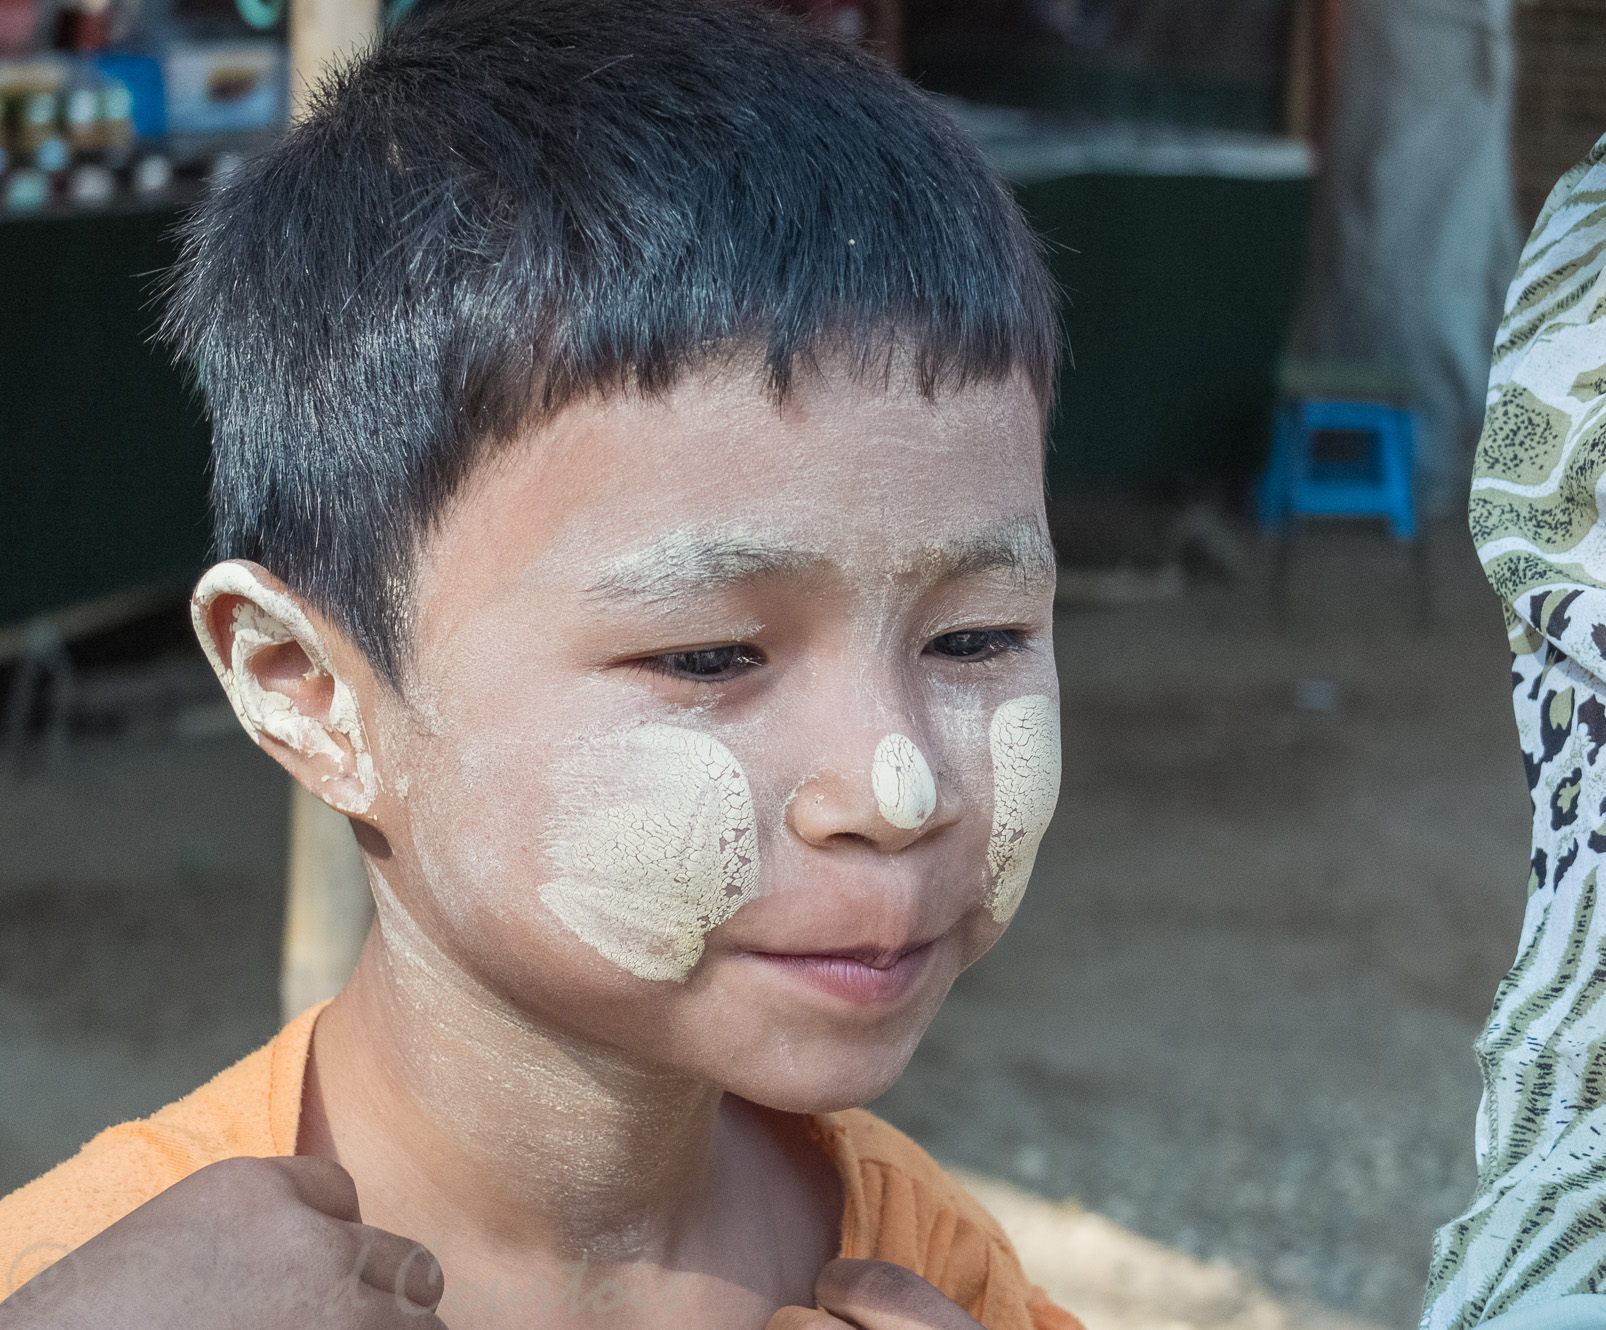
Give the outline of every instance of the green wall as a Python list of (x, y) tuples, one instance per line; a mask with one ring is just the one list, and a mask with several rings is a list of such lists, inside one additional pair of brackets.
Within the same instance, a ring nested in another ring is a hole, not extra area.
[(1050, 264), (1065, 293), (1064, 321), (1069, 343), (1048, 467), (1051, 493), (1086, 489), (1181, 490), (1213, 482), (1240, 483), (1259, 470), (1267, 454), (1278, 356), (1298, 292), (1311, 187), (1307, 180), (1264, 180), (1112, 174), (1070, 176), (1016, 188), (1023, 207), (1050, 245)]
[[(1306, 181), (1112, 175), (1077, 175), (1018, 188), (1022, 204), (1049, 242), (1051, 264), (1066, 293), (1065, 321), (1073, 364), (1065, 365), (1049, 466), (1050, 490), (1173, 490), (1249, 478), (1265, 458), (1277, 355), (1297, 290), (1310, 188)], [(0, 624), (128, 588), (161, 582), (182, 586), (202, 568), (209, 542), (206, 502), (207, 432), (198, 408), (153, 337), (155, 275), (173, 260), (170, 212), (0, 222)]]
[(0, 221), (0, 624), (120, 590), (166, 580), (181, 585), (199, 572), (209, 544), (206, 504), (207, 430), (162, 348), (153, 345), (155, 274), (173, 260), (169, 211)]

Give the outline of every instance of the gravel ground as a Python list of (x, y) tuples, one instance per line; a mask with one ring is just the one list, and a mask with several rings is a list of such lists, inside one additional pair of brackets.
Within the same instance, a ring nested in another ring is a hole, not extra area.
[[(1416, 629), (1408, 563), (1369, 532), (1307, 540), (1294, 563), (1286, 622), (1264, 611), (1263, 576), (1154, 603), (1064, 614), (1058, 627), (1068, 729), (1064, 794), (1025, 906), (1004, 942), (964, 978), (904, 1080), (877, 1106), (948, 1161), (1057, 1201), (1070, 1198), (1177, 1252), (1230, 1264), (1277, 1293), (1402, 1330), (1415, 1322), (1431, 1229), (1462, 1207), (1472, 1188), (1471, 1129), (1479, 1082), (1468, 1048), (1518, 935), (1526, 858), (1527, 802), (1509, 709), (1501, 617), (1455, 527), (1434, 541), (1435, 627)], [(201, 708), (133, 737), (78, 742), (59, 763), (0, 778), (0, 1192), (29, 1179), (107, 1122), (154, 1110), (272, 1033), (286, 802), (278, 770)]]

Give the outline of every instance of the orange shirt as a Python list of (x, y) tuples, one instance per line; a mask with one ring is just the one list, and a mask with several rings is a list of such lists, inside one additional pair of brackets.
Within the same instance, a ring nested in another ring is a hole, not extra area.
[[(230, 1157), (286, 1156), (295, 1154), (307, 1058), (319, 1006), (294, 1020), (270, 1042), (196, 1091), (146, 1119), (108, 1128), (88, 1143), (76, 1156), (0, 1201), (0, 1297), (160, 1192), (203, 1166)], [(841, 1256), (890, 1261), (920, 1274), (991, 1330), (1083, 1330), (1079, 1322), (1030, 1284), (1009, 1241), (991, 1215), (906, 1136), (862, 1109), (816, 1117), (816, 1133), (839, 1171), (844, 1191)]]

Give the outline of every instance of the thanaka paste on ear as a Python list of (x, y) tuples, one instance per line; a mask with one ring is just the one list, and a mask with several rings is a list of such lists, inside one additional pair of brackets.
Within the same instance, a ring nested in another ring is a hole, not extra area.
[[(255, 742), (267, 734), (304, 756), (325, 756), (344, 761), (344, 753), (328, 732), (337, 731), (350, 741), (361, 796), (335, 805), (343, 812), (359, 814), (370, 808), (377, 791), (377, 779), (353, 693), (335, 672), (314, 626), (290, 595), (265, 586), (243, 563), (230, 561), (213, 566), (201, 577), (190, 603), (196, 633), (241, 724)], [(334, 684), (327, 722), (302, 715), (288, 696), (264, 687), (248, 664), (263, 649), (294, 642), (306, 652), (314, 671), (328, 674)], [(223, 661), (207, 628), (208, 610), (220, 595), (235, 595), (243, 598), (233, 615), (231, 660)]]
[(896, 828), (910, 830), (920, 827), (931, 817), (936, 805), (936, 787), (929, 765), (917, 745), (904, 734), (890, 733), (880, 741), (875, 751), (871, 768), (871, 784), (881, 818)]
[(1007, 922), (1016, 910), (1028, 884), (1038, 847), (1056, 807), (1061, 771), (1061, 751), (1058, 707), (1047, 695), (1028, 695), (1002, 703), (995, 711), (988, 731), (994, 778), (994, 809), (987, 855), (989, 885), (988, 906), (996, 922)]

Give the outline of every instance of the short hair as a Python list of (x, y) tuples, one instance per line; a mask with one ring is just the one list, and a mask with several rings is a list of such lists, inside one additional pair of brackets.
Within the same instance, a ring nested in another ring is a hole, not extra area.
[(750, 0), (438, 0), (420, 5), (324, 87), (306, 119), (218, 186), (183, 224), (163, 329), (202, 387), (213, 432), (216, 554), (256, 560), (336, 621), (393, 687), (405, 673), (410, 574), (427, 531), (487, 451), (589, 394), (662, 391), (712, 357), (752, 354), (777, 397), (827, 355), (861, 375), (912, 374), (925, 394), (1022, 374), (1047, 410), (1058, 357), (1057, 298), (1037, 245), (1008, 192), (935, 103), (873, 56)]

